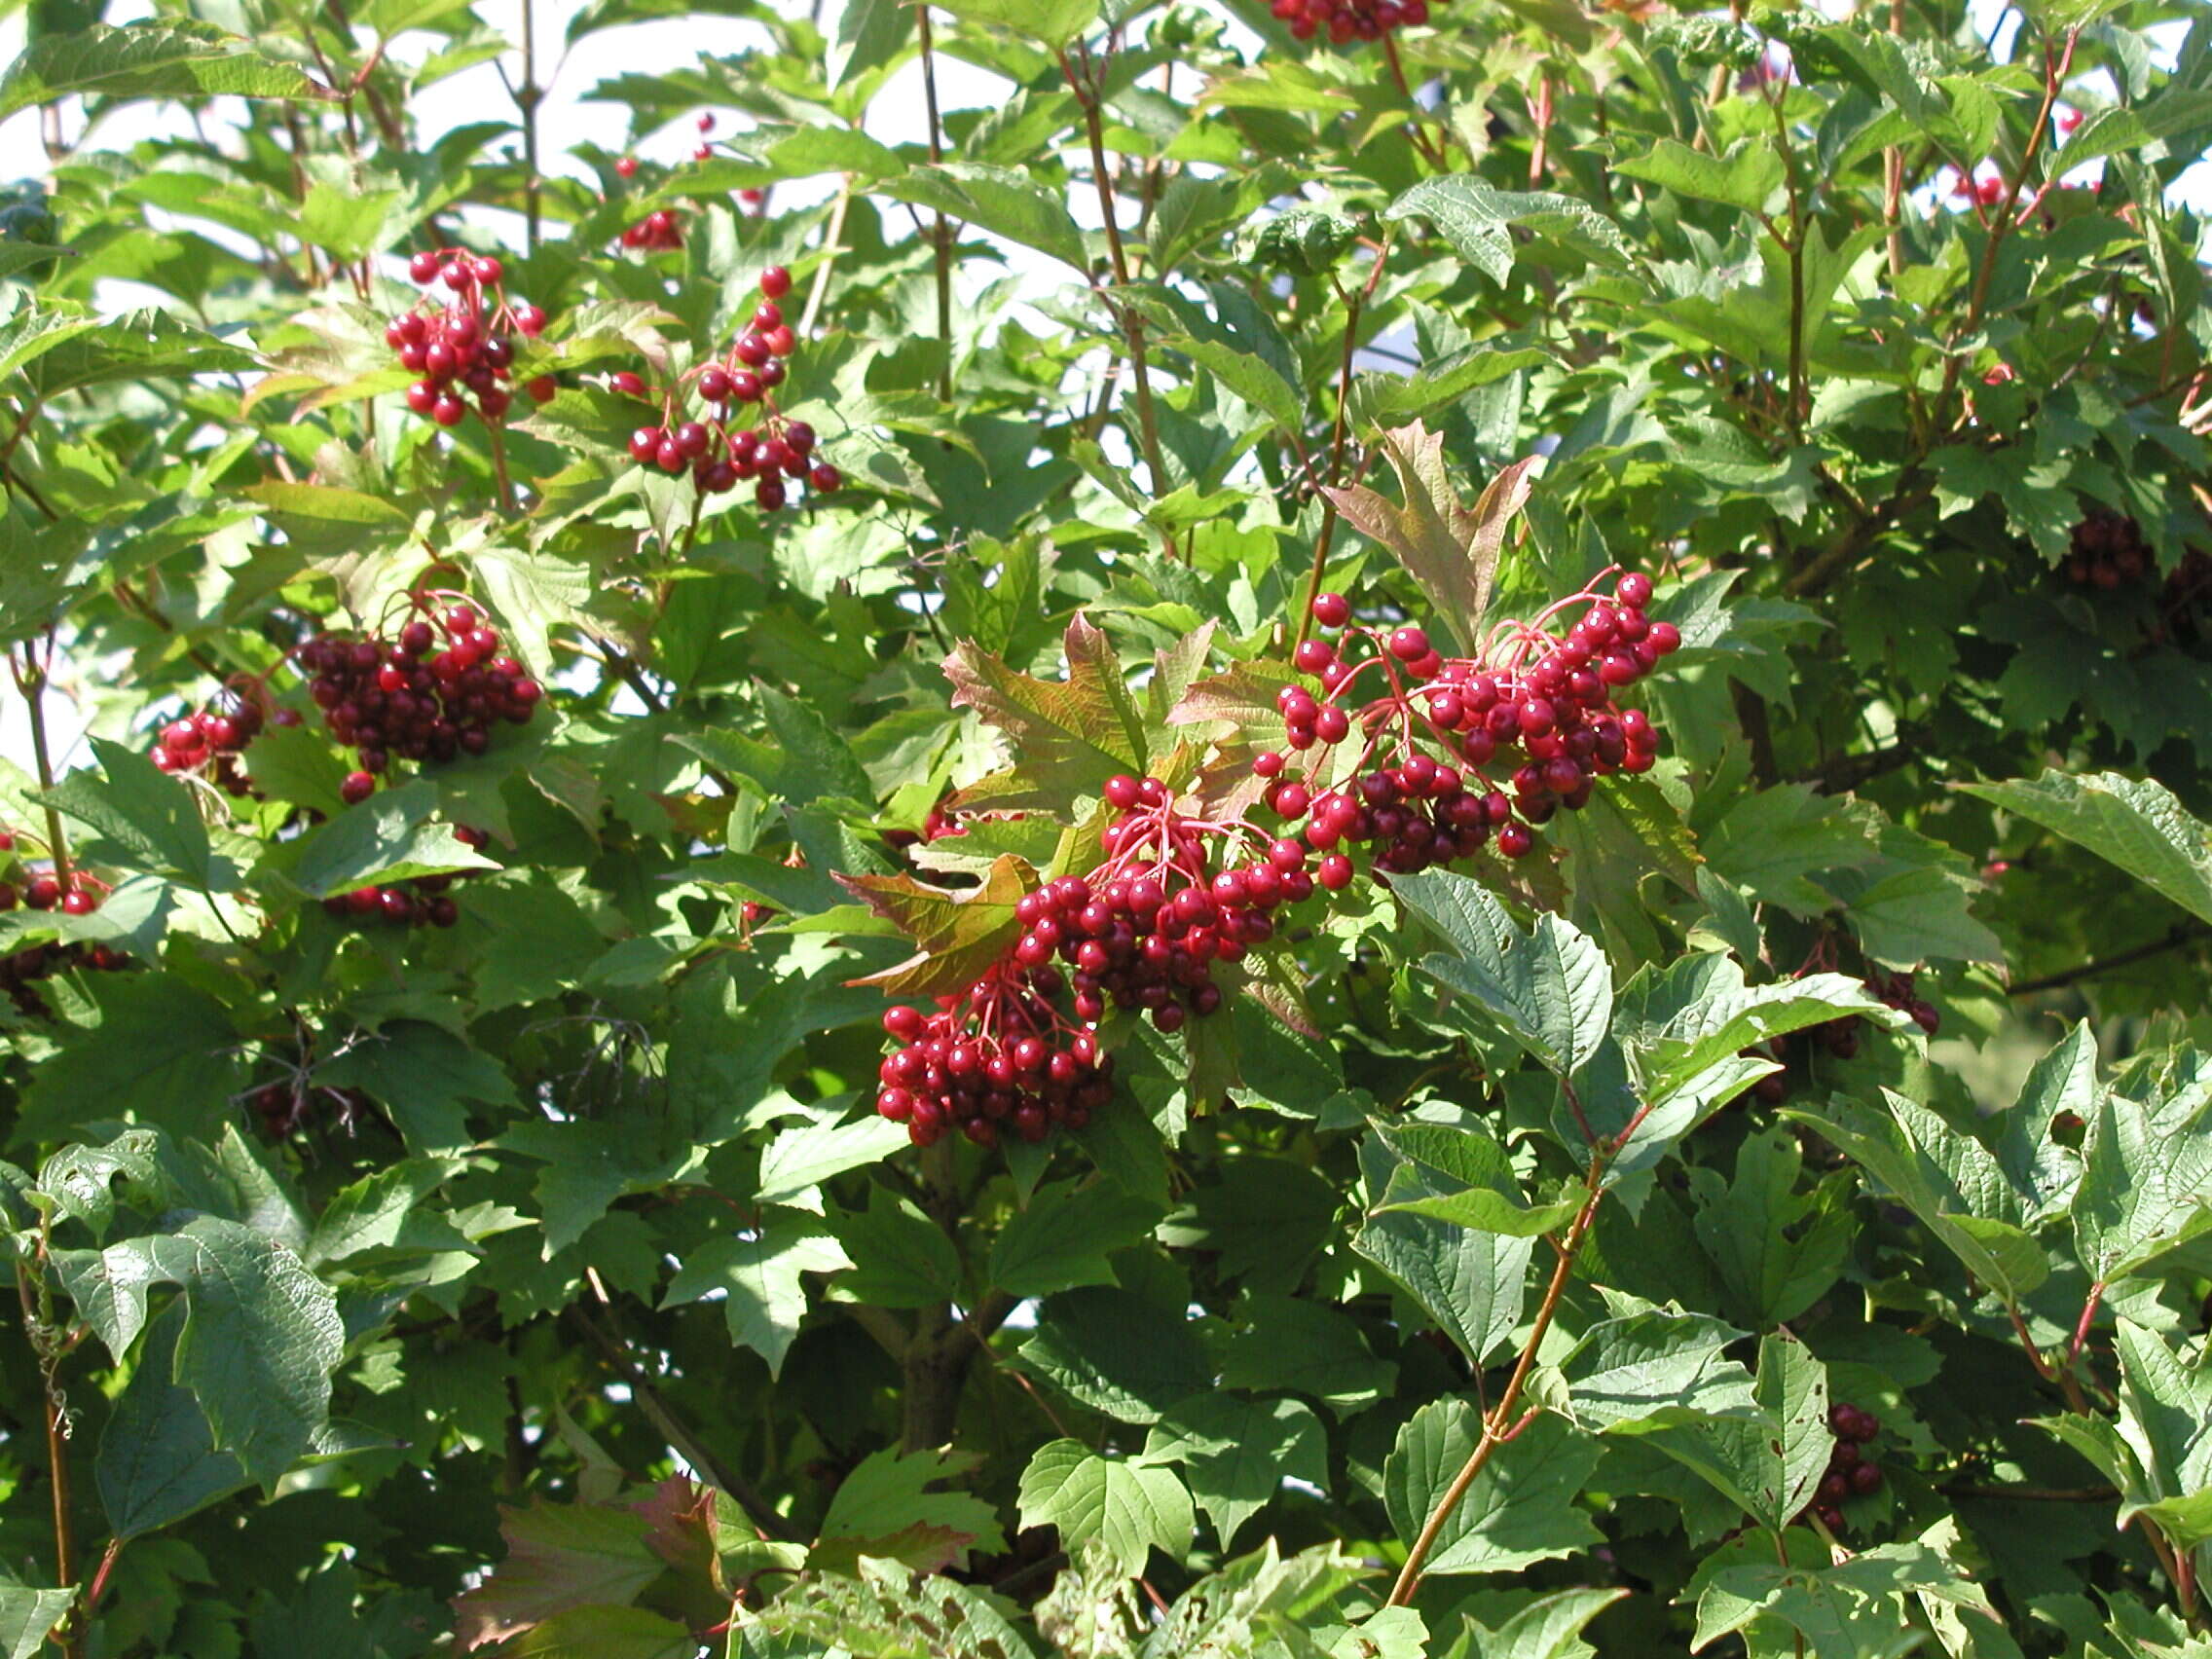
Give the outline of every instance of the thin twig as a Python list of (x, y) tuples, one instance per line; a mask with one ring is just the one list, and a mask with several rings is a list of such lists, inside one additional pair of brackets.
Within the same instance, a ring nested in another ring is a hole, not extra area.
[(2021, 981), (2009, 987), (2009, 994), (2014, 997), (2026, 996), (2063, 987), (2190, 944), (2212, 934), (2212, 929), (2199, 921), (2176, 923), (2163, 938), (2104, 958), (2094, 959), (2039, 978)]

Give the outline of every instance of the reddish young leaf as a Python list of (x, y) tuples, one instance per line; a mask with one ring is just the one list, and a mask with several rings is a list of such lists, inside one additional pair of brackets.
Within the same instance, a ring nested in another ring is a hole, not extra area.
[(1069, 676), (1063, 681), (1044, 681), (1013, 669), (994, 654), (965, 641), (947, 658), (944, 672), (955, 687), (951, 702), (976, 710), (981, 719), (1007, 733), (1015, 764), (961, 793), (957, 804), (1061, 811), (1076, 794), (1097, 794), (1108, 776), (1144, 772), (1150, 750), (1143, 717), (1125, 682), (1123, 669), (1103, 632), (1079, 613), (1069, 624), (1063, 639)]
[(909, 876), (836, 875), (842, 886), (915, 941), (918, 953), (890, 969), (849, 982), (876, 985), (894, 997), (926, 997), (955, 992), (974, 980), (1005, 953), (1018, 931), (1014, 905), (1039, 883), (1033, 866), (1010, 854), (997, 859), (976, 889), (956, 893), (929, 886)]

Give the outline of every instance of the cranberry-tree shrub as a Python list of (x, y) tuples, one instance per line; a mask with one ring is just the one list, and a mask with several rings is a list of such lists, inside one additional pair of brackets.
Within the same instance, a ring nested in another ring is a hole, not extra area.
[[(2212, 25), (2157, 0), (1712, 11), (1464, 0), (719, 0), (755, 46), (698, 57), (672, 4), (600, 0), (563, 19), (430, 0), (301, 8), (242, 0), (111, 25), (96, 6), (33, 5), (0, 113), (38, 111), (53, 166), (0, 205), (6, 649), (4, 1207), (19, 1297), (0, 1338), (0, 1641), (24, 1656), (913, 1654), (2176, 1656), (2204, 1651), (2212, 1531), (2212, 1061), (2197, 1048), (2212, 936), (2212, 535), (2202, 475), (2211, 307), (2179, 178), (2212, 136)], [(557, 152), (539, 110), (555, 79), (626, 110), (636, 148)], [(601, 32), (657, 18), (667, 68), (592, 83)], [(442, 130), (423, 119), (442, 82), (495, 59), (511, 95)], [(940, 107), (948, 58), (1000, 78), (992, 108)]]

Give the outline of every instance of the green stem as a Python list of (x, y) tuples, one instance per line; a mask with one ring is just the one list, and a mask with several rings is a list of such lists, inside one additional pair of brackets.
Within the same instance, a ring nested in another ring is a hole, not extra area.
[[(35, 767), (43, 795), (50, 795), (55, 783), (43, 709), (43, 696), (48, 678), (46, 667), (35, 658), (33, 645), (26, 645), (19, 662), (11, 652), (10, 663), (17, 686), (25, 698)], [(66, 838), (58, 809), (49, 801), (42, 801), (55, 878), (66, 892), (70, 885), (70, 867)], [(48, 644), (51, 654), (52, 639), (50, 632)]]
[[(950, 404), (953, 394), (953, 348), (951, 303), (951, 269), (952, 236), (941, 208), (934, 214), (933, 235), (938, 331), (943, 354), (939, 373), (940, 401)], [(930, 161), (934, 166), (942, 163), (940, 113), (935, 70), (934, 39), (927, 0), (915, 8), (927, 118)]]

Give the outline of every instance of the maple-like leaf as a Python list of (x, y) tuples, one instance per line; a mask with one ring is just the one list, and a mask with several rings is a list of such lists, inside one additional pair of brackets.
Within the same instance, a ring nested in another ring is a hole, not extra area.
[(1151, 747), (1144, 719), (1107, 636), (1080, 613), (1071, 620), (1063, 637), (1068, 678), (1049, 682), (1013, 669), (997, 655), (970, 642), (960, 643), (946, 658), (944, 672), (955, 687), (951, 703), (971, 708), (986, 722), (1007, 734), (1014, 764), (959, 793), (954, 805), (1053, 811), (1080, 794), (1098, 795), (1106, 779), (1118, 773), (1144, 773)]
[(1193, 682), (1164, 717), (1168, 727), (1194, 727), (1198, 735), (1211, 740), (1212, 748), (1191, 788), (1208, 807), (1231, 814), (1244, 811), (1261, 799), (1269, 786), (1251, 772), (1251, 761), (1260, 752), (1282, 747), (1283, 720), (1274, 696), (1283, 685), (1307, 682), (1286, 662), (1260, 659), (1235, 663), (1221, 673)]
[(1478, 639), (1506, 528), (1529, 497), (1538, 457), (1527, 457), (1502, 470), (1470, 509), (1462, 504), (1445, 462), (1443, 437), (1419, 422), (1382, 432), (1382, 452), (1399, 478), (1405, 502), (1397, 504), (1366, 485), (1325, 488), (1324, 493), (1350, 525), (1396, 554), (1436, 608), (1433, 621), (1470, 647)]
[(891, 996), (912, 998), (951, 993), (971, 983), (1008, 951), (1019, 929), (1014, 906), (1040, 883), (1033, 865), (1008, 853), (993, 862), (977, 888), (956, 892), (929, 886), (908, 875), (836, 875), (842, 886), (916, 942), (915, 956), (852, 983), (877, 985)]
[(508, 1640), (567, 1610), (589, 1605), (626, 1606), (664, 1571), (663, 1564), (646, 1545), (653, 1525), (642, 1514), (621, 1506), (552, 1502), (539, 1497), (527, 1508), (502, 1508), (501, 1532), (507, 1544), (507, 1556), (482, 1583), (456, 1600), (456, 1640), (462, 1652)]

